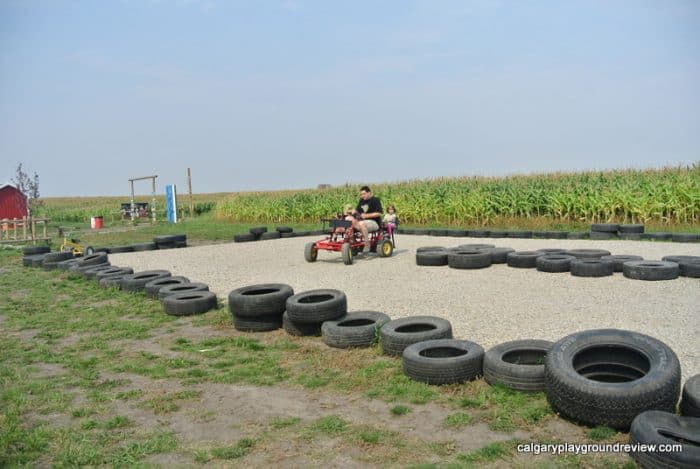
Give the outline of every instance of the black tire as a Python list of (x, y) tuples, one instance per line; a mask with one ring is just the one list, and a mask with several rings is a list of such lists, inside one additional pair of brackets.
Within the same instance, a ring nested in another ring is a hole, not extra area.
[(430, 234), (430, 230), (426, 229), (415, 229), (414, 232), (415, 235), (419, 235), (426, 236)]
[(617, 233), (620, 228), (619, 224), (595, 223), (590, 226), (591, 233), (597, 232), (602, 233)]
[(494, 248), (487, 248), (483, 249), (484, 252), (488, 252), (491, 257), (491, 264), (503, 264), (507, 263), (507, 258), (508, 254), (515, 251), (514, 249), (506, 247), (496, 247)]
[(114, 288), (121, 289), (121, 280), (125, 277), (131, 274), (114, 274), (114, 275), (100, 278), (99, 283), (100, 287), (105, 288)]
[(659, 410), (674, 412), (680, 393), (680, 364), (676, 355), (666, 344), (651, 337), (634, 332), (614, 329), (601, 329), (580, 332), (564, 337), (554, 344), (545, 361), (545, 377), (547, 398), (551, 406), (562, 415), (591, 426), (604, 425), (617, 429), (627, 430), (635, 416), (646, 410)]
[(83, 252), (83, 255), (87, 255), (86, 256), (94, 254), (97, 251), (91, 246), (86, 246)]
[(108, 271), (106, 270), (111, 270), (113, 268), (110, 264), (106, 264), (106, 265), (94, 267), (94, 268), (84, 270), (83, 273), (84, 277), (88, 279), (96, 279), (97, 275), (101, 272)]
[[(679, 265), (679, 275), (691, 278), (700, 278), (700, 260), (690, 260), (688, 261), (682, 261)], [(44, 265), (47, 263), (44, 261)]]
[(293, 232), (293, 228), (285, 226), (278, 226), (277, 228), (276, 226), (276, 231), (278, 231), (280, 233), (291, 233)]
[(515, 252), (516, 251), (506, 254), (507, 262), (508, 266), (518, 268), (536, 268), (536, 259), (544, 254), (534, 251), (523, 251)]
[(509, 388), (526, 392), (545, 391), (544, 362), (546, 355), (551, 349), (553, 342), (542, 340), (516, 340), (497, 345), (486, 352), (484, 357), (483, 370), (485, 380), (491, 385), (500, 384)]
[(558, 248), (542, 248), (544, 249), (539, 249), (534, 252), (539, 252), (546, 255), (569, 255), (567, 250), (566, 249)]
[(593, 231), (589, 233), (589, 239), (594, 240), (608, 240), (619, 239), (616, 233), (602, 232), (593, 232)]
[(105, 269), (111, 267), (111, 264), (108, 262), (104, 262), (106, 263), (94, 265), (80, 266), (76, 264), (75, 266), (71, 267), (70, 271), (74, 276), (79, 275), (77, 276), (82, 276), (86, 278), (91, 278), (86, 273), (91, 270), (93, 270), (97, 268), (101, 268)]
[(98, 247), (93, 249), (95, 253), (99, 252), (103, 252), (109, 254), (112, 252), (111, 248), (107, 247)]
[(289, 334), (295, 336), (321, 336), (322, 323), (316, 323), (306, 324), (295, 322), (289, 319), (286, 311), (282, 317), (282, 328)]
[(444, 236), (448, 236), (448, 231), (444, 229), (433, 229), (429, 230), (429, 235), (432, 236), (438, 236), (442, 237)]
[(338, 290), (328, 289), (317, 289), (299, 293), (289, 297), (286, 300), (286, 311), (290, 320), (296, 323), (315, 324), (330, 320), (338, 319), (347, 313), (347, 298), (344, 292)]
[(158, 247), (156, 243), (141, 243), (139, 244), (134, 244), (130, 245), (132, 249), (132, 251), (137, 252), (146, 251), (150, 251), (158, 249)]
[(268, 230), (266, 226), (260, 226), (256, 227), (249, 228), (249, 232), (258, 238), (260, 238), (262, 234), (267, 232)]
[(234, 242), (247, 242), (254, 241), (256, 240), (255, 235), (253, 235), (249, 233), (241, 233), (243, 234), (238, 234), (233, 236)]
[(23, 255), (27, 256), (32, 255), (43, 254), (48, 253), (52, 250), (50, 250), (50, 246), (43, 245), (40, 245), (36, 246), (26, 246), (22, 248)]
[(448, 264), (448, 258), (447, 249), (442, 251), (425, 251), (416, 253), (416, 264), (420, 266), (443, 266)]
[(448, 230), (448, 236), (453, 237), (466, 237), (467, 235), (467, 231), (465, 230), (456, 229), (454, 230)]
[(270, 317), (275, 316), (281, 321), (281, 317), (286, 309), (286, 303), (288, 298), (294, 295), (293, 287), (285, 284), (257, 284), (236, 289), (230, 292), (228, 296), (228, 306), (231, 314), (240, 318)]
[(570, 269), (571, 275), (581, 277), (601, 277), (613, 275), (615, 267), (613, 261), (606, 261), (599, 259), (573, 259), (570, 264)]
[(307, 262), (311, 263), (316, 261), (318, 257), (318, 250), (315, 242), (310, 242), (305, 245), (304, 253), (304, 257)]
[(509, 233), (508, 231), (490, 231), (489, 234), (489, 238), (507, 238)]
[(167, 314), (177, 316), (198, 314), (202, 314), (217, 307), (217, 297), (213, 292), (207, 291), (192, 292), (178, 293), (170, 295), (163, 300), (164, 309)]
[(509, 232), (507, 238), (529, 239), (533, 237), (533, 235), (532, 231), (512, 231), (510, 232)]
[(95, 278), (98, 282), (103, 278), (118, 275), (124, 275), (133, 274), (133, 269), (128, 267), (123, 267), (111, 266), (110, 269), (102, 270), (96, 274)]
[(552, 232), (547, 232), (547, 238), (550, 239), (567, 239), (568, 235), (568, 233), (564, 231), (550, 231)]
[(456, 251), (452, 251), (448, 253), (448, 267), (456, 269), (476, 269), (490, 267), (492, 263), (490, 252), (477, 250), (460, 250)]
[(619, 238), (623, 240), (641, 240), (642, 238), (642, 234), (638, 233), (623, 233), (619, 235)]
[(578, 259), (598, 259), (604, 256), (610, 256), (611, 254), (609, 251), (600, 249), (573, 249), (567, 251), (567, 254), (575, 257)]
[(656, 446), (681, 444), (681, 450), (672, 452), (650, 451), (634, 451), (629, 454), (643, 469), (671, 468), (694, 469), (700, 467), (700, 419), (687, 417), (681, 417), (671, 413), (654, 410), (650, 410), (639, 414), (632, 422), (629, 435), (630, 443), (636, 447), (640, 445)]
[(296, 231), (297, 237), (303, 237), (312, 235), (313, 234), (309, 231), (298, 231), (297, 233)]
[(175, 248), (186, 248), (188, 245), (186, 241), (179, 241), (175, 243)]
[(674, 262), (679, 264), (686, 261), (696, 261), (700, 260), (700, 256), (682, 255), (669, 255), (671, 256), (666, 256), (662, 257), (662, 261)]
[(186, 284), (191, 283), (190, 279), (182, 276), (170, 276), (153, 280), (149, 282), (144, 285), (144, 291), (147, 296), (155, 299), (159, 298), (158, 293), (161, 289), (167, 286), (178, 285)]
[(472, 243), (470, 244), (465, 244), (457, 246), (458, 249), (465, 250), (486, 250), (495, 248), (495, 244), (479, 243)]
[(402, 360), (404, 373), (413, 380), (429, 384), (440, 385), (466, 382), (478, 378), (482, 373), (482, 366), (484, 355), (484, 349), (479, 345), (470, 341), (450, 339), (425, 340), (408, 346), (402, 351)]
[(126, 276), (122, 279), (121, 290), (133, 292), (144, 290), (146, 284), (154, 280), (155, 280), (172, 276), (170, 272), (166, 270), (150, 270), (148, 271), (137, 272)]
[(344, 264), (347, 265), (351, 265), (353, 262), (354, 252), (350, 244), (348, 243), (344, 243), (341, 248), (341, 258)]
[(415, 316), (411, 317), (393, 320), (383, 325), (380, 331), (380, 342), (384, 355), (401, 356), (405, 348), (410, 345), (427, 340), (442, 339), (449, 339), (453, 338), (451, 324), (446, 319), (430, 316)]
[(620, 224), (618, 231), (621, 234), (639, 234), (644, 233), (644, 224)]
[(679, 407), (681, 415), (692, 417), (700, 417), (700, 374), (693, 376), (686, 381), (683, 387), (681, 402)]
[(157, 244), (164, 243), (172, 243), (183, 242), (187, 240), (186, 234), (174, 234), (170, 235), (161, 235), (153, 237), (153, 242)]
[[(42, 254), (38, 254), (24, 255), (22, 259), (23, 266), (28, 267), (37, 266), (41, 266), (46, 253)], [(35, 261), (39, 262), (35, 264)]]
[(81, 267), (83, 266), (105, 264), (104, 263), (108, 262), (108, 255), (105, 253), (97, 253), (80, 258), (78, 263)]
[(283, 232), (281, 233), (280, 234), (280, 238), (285, 239), (289, 238), (293, 238), (297, 237), (297, 233), (293, 232)]
[(546, 254), (536, 258), (536, 266), (537, 270), (543, 272), (556, 273), (569, 272), (571, 263), (576, 258), (573, 256), (562, 254)]
[(659, 232), (655, 233), (645, 233), (642, 235), (642, 239), (647, 239), (657, 241), (668, 241), (672, 240), (672, 233), (664, 232)]
[(628, 261), (643, 260), (642, 256), (630, 255), (611, 255), (609, 256), (604, 256), (600, 258), (600, 260), (613, 262), (614, 266), (614, 272), (623, 272), (623, 264)]
[(232, 315), (233, 324), (235, 329), (244, 332), (263, 332), (276, 330), (282, 328), (282, 319), (281, 315), (265, 316), (259, 316), (255, 318), (245, 317), (241, 317), (234, 315)]
[(161, 243), (156, 243), (157, 250), (161, 250), (174, 249), (177, 247), (177, 242), (170, 242), (166, 243), (165, 242)]
[(360, 311), (350, 313), (334, 321), (326, 321), (322, 324), (321, 331), (324, 341), (329, 347), (340, 348), (367, 347), (375, 343), (378, 339), (379, 331), (384, 324), (390, 321), (390, 317), (384, 313), (371, 311)]
[(587, 239), (589, 233), (585, 232), (568, 232), (566, 238), (567, 239), (572, 239), (576, 240)]
[(425, 246), (417, 248), (416, 252), (420, 253), (423, 252), (431, 252), (436, 251), (440, 252), (447, 251), (447, 248), (439, 246)]
[(549, 237), (548, 232), (544, 231), (533, 231), (533, 238), (538, 239), (548, 239)]
[(490, 231), (488, 230), (472, 230), (467, 233), (472, 237), (477, 238), (486, 238), (490, 237)]
[(133, 247), (131, 246), (119, 246), (117, 247), (112, 247), (110, 250), (112, 254), (133, 252)]
[(209, 291), (209, 287), (207, 284), (199, 282), (195, 282), (193, 283), (186, 283), (170, 285), (166, 285), (159, 289), (157, 295), (158, 299), (162, 301), (166, 298), (175, 294), (200, 292)]
[(628, 278), (632, 279), (653, 281), (666, 280), (670, 280), (678, 278), (680, 271), (678, 263), (663, 261), (650, 261), (642, 260), (640, 261), (628, 261), (623, 264), (623, 275)]
[(678, 233), (673, 233), (671, 239), (674, 242), (690, 243), (700, 241), (700, 234)]
[(377, 248), (376, 250), (378, 255), (382, 258), (391, 257), (394, 251), (394, 246), (389, 239), (384, 239), (377, 242)]
[(75, 258), (73, 252), (53, 252), (51, 253), (47, 253), (44, 258), (44, 262), (56, 263), (66, 260)]
[(60, 270), (69, 270), (71, 266), (75, 265), (79, 262), (80, 258), (75, 258), (64, 261), (61, 261), (56, 264), (56, 267)]
[(263, 240), (278, 239), (281, 237), (279, 232), (275, 231), (271, 231), (273, 232), (266, 232), (261, 234), (260, 239)]

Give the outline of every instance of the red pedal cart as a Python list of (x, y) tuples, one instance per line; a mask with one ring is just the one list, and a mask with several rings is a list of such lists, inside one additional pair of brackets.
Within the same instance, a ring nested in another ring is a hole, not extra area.
[[(351, 265), (355, 256), (364, 249), (364, 239), (361, 232), (353, 228), (351, 221), (335, 219), (324, 219), (323, 222), (330, 222), (329, 231), (325, 238), (314, 242), (310, 242), (305, 245), (304, 255), (306, 262), (316, 262), (319, 250), (340, 252), (343, 261), (345, 265)], [(386, 226), (380, 226), (379, 230), (375, 232), (369, 233), (370, 252), (374, 252), (378, 253), (379, 257), (390, 257), (393, 253), (395, 245), (393, 230)], [(342, 231), (338, 229), (342, 227)]]

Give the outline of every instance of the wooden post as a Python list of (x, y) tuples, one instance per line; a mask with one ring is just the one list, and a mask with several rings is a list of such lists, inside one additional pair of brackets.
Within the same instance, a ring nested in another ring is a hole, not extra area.
[(48, 220), (44, 220), (43, 223), (43, 235), (44, 239), (46, 239), (48, 238), (47, 233), (47, 224)]
[(193, 200), (192, 189), (191, 172), (190, 168), (187, 168), (188, 181), (189, 201), (189, 208), (190, 216), (192, 219), (193, 215)]
[(155, 175), (152, 179), (152, 223), (155, 224), (156, 222), (156, 177)]
[(28, 217), (24, 216), (22, 222), (23, 232), (22, 239), (27, 239), (27, 225), (26, 227), (27, 222), (27, 218)]
[(134, 179), (130, 180), (131, 194), (131, 209), (130, 211), (132, 224), (135, 218), (135, 212), (134, 193)]

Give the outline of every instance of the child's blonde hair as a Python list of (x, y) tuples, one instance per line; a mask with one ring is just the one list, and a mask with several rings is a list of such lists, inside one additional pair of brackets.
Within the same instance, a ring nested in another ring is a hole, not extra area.
[(353, 206), (349, 204), (345, 204), (343, 208), (343, 215), (351, 215), (353, 212)]

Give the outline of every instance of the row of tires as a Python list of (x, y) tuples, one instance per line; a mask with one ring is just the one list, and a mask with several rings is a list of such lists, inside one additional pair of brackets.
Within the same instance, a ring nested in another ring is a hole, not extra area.
[[(447, 384), (465, 382), (483, 375), (488, 383), (502, 385), (522, 391), (546, 391), (549, 401), (557, 411), (580, 422), (626, 429), (640, 412), (653, 409), (675, 412), (680, 392), (680, 364), (675, 353), (664, 343), (648, 336), (634, 332), (610, 329), (579, 332), (568, 336), (555, 343), (539, 340), (521, 340), (498, 345), (487, 352), (475, 342), (454, 339), (450, 322), (442, 318), (427, 316), (416, 316), (392, 320), (384, 313), (372, 311), (347, 312), (347, 297), (342, 291), (329, 289), (313, 290), (295, 294), (291, 286), (283, 284), (263, 284), (243, 287), (232, 291), (228, 296), (230, 312), (238, 329), (257, 331), (262, 329), (240, 327), (240, 321), (250, 324), (256, 321), (271, 325), (274, 317), (283, 325), (283, 318), (297, 326), (308, 326), (306, 331), (294, 335), (310, 335), (320, 332), (326, 345), (337, 348), (366, 347), (378, 341), (384, 354), (402, 357), (404, 372), (412, 379), (430, 384)], [(697, 410), (700, 399), (699, 376), (688, 382), (681, 407), (685, 415), (700, 416)]]
[(640, 256), (630, 255), (612, 255), (608, 250), (594, 249), (542, 249), (534, 251), (517, 251), (508, 247), (496, 247), (491, 244), (466, 244), (451, 248), (431, 246), (417, 248), (416, 264), (422, 266), (447, 266), (457, 269), (477, 269), (489, 267), (494, 264), (504, 264), (516, 268), (531, 268), (539, 271), (556, 273), (569, 272), (574, 276), (587, 277), (596, 277), (611, 276), (615, 272), (622, 272), (625, 277), (638, 280), (671, 280), (681, 276), (700, 278), (700, 256), (679, 255), (663, 257), (661, 261), (645, 260)]
[(114, 266), (109, 262), (107, 253), (97, 253), (87, 256), (74, 258), (72, 252), (58, 252), (54, 253), (35, 254), (23, 257), (23, 264), (27, 266), (42, 267), (47, 270), (58, 269), (67, 271), (72, 275), (94, 280), (103, 288), (114, 288), (129, 292), (144, 292), (147, 296), (159, 299), (162, 303), (164, 309), (167, 314), (179, 316), (184, 315), (201, 314), (217, 307), (218, 303), (216, 295), (209, 291), (208, 285), (198, 282), (191, 282), (188, 278), (175, 276), (166, 270), (154, 270), (138, 272), (134, 272), (132, 268)]
[[(347, 313), (347, 296), (339, 290), (313, 290), (295, 294), (291, 286), (282, 284), (264, 284), (238, 288), (227, 295), (235, 329), (256, 332), (281, 328), (294, 335), (322, 335), (324, 342), (331, 347), (344, 348), (370, 346), (378, 339), (384, 354), (401, 357), (405, 374), (415, 380), (435, 385), (465, 382), (483, 376), (488, 383), (528, 392), (544, 390), (551, 406), (562, 415), (588, 425), (606, 425), (619, 429), (629, 429), (632, 442), (646, 443), (670, 440), (675, 443), (681, 442), (683, 451), (674, 453), (640, 453), (631, 455), (644, 466), (655, 467), (660, 461), (696, 465), (700, 460), (696, 446), (700, 407), (700, 375), (692, 377), (684, 384), (680, 409), (683, 418), (674, 415), (680, 392), (680, 364), (674, 352), (664, 342), (636, 332), (607, 329), (578, 332), (565, 337), (554, 343), (541, 340), (519, 340), (498, 345), (486, 351), (475, 342), (453, 339), (450, 321), (432, 316), (417, 316), (392, 320), (384, 313), (369, 311)], [(203, 284), (192, 283), (182, 277), (173, 277), (168, 271), (151, 271), (134, 274), (131, 269), (107, 265), (107, 254), (101, 253), (83, 258), (57, 261), (56, 268), (64, 268), (98, 280), (103, 287), (116, 284), (125, 291), (145, 291), (147, 295), (160, 298), (169, 314), (198, 314), (217, 306), (216, 296)], [(182, 301), (182, 294), (192, 299), (210, 297), (210, 302), (192, 310), (192, 302)]]
[(323, 235), (325, 233), (323, 230), (303, 231), (295, 232), (292, 227), (283, 226), (279, 226), (270, 232), (266, 226), (259, 226), (250, 228), (249, 233), (238, 234), (233, 237), (234, 242), (249, 242), (253, 241), (277, 239), (284, 238), (288, 238)]
[[(532, 238), (543, 239), (573, 239), (577, 240), (588, 239), (599, 240), (612, 239), (635, 240), (664, 241), (687, 243), (700, 242), (700, 234), (686, 233), (654, 232), (650, 233), (638, 232), (628, 232), (592, 231), (584, 232), (548, 231), (535, 231), (521, 230), (513, 231), (480, 229), (474, 230), (450, 229), (416, 229), (399, 227), (397, 233), (409, 235), (425, 235), (446, 237), (503, 238), (511, 238), (528, 239)], [(617, 227), (626, 225), (613, 225)]]
[[(106, 247), (100, 247), (92, 248), (92, 252), (87, 254), (98, 253), (121, 253), (147, 251), (162, 249), (182, 248), (187, 247), (187, 238), (185, 234), (177, 234), (173, 235), (167, 235), (155, 236), (152, 242), (148, 243), (138, 243), (124, 246)], [(39, 245), (37, 246), (27, 246), (23, 248), (23, 252), (24, 256), (38, 255), (50, 253), (52, 249), (47, 245)]]

